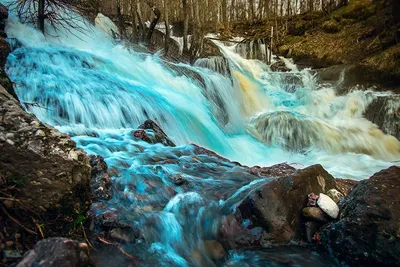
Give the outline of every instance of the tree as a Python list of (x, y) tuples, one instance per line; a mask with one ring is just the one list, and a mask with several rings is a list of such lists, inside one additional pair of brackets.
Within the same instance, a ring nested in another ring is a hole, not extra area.
[[(72, 29), (76, 29), (83, 32), (84, 29), (79, 26), (76, 22), (77, 17), (76, 14), (81, 12), (77, 1), (71, 0), (15, 0), (8, 5), (8, 7), (16, 12), (22, 22), (28, 22), (33, 24), (37, 24), (37, 26), (42, 33), (45, 33), (45, 20), (56, 30), (61, 27), (71, 32)], [(75, 12), (64, 12), (68, 9)]]

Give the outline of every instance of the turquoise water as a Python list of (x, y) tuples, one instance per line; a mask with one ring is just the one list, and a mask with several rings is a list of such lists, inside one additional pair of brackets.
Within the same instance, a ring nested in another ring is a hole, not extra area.
[[(261, 178), (250, 175), (244, 167), (209, 156), (196, 154), (194, 143), (212, 150), (233, 161), (248, 165), (267, 166), (285, 161), (299, 168), (321, 163), (335, 177), (363, 179), (399, 160), (400, 144), (394, 137), (386, 136), (374, 125), (362, 117), (363, 111), (375, 96), (372, 92), (355, 91), (343, 96), (337, 96), (333, 87), (320, 84), (317, 77), (308, 70), (296, 71), (284, 74), (274, 73), (262, 62), (244, 59), (235, 53), (234, 47), (220, 45), (229, 65), (230, 73), (224, 76), (210, 69), (219, 69), (220, 61), (212, 60), (192, 65), (166, 63), (156, 56), (139, 53), (115, 43), (99, 30), (80, 19), (75, 22), (88, 30), (84, 33), (54, 32), (49, 27), (46, 39), (41, 33), (11, 17), (7, 26), (7, 33), (14, 49), (7, 62), (6, 71), (14, 83), (21, 103), (36, 103), (38, 106), (26, 105), (27, 111), (33, 113), (42, 121), (72, 136), (77, 145), (88, 153), (103, 156), (109, 166), (113, 182), (114, 198), (97, 211), (100, 215), (110, 211), (118, 214), (119, 220), (138, 230), (140, 239), (123, 247), (147, 262), (148, 267), (156, 264), (187, 266), (212, 262), (206, 255), (202, 240), (217, 239), (219, 223), (249, 191), (266, 182), (267, 177)], [(148, 144), (134, 138), (131, 133), (148, 118), (157, 122), (178, 146), (174, 148)], [(254, 258), (251, 253), (230, 253), (225, 266), (240, 266), (247, 257)], [(173, 183), (172, 176), (180, 175), (190, 184), (182, 188)], [(303, 254), (298, 264), (305, 261)], [(265, 260), (269, 255), (259, 256)]]

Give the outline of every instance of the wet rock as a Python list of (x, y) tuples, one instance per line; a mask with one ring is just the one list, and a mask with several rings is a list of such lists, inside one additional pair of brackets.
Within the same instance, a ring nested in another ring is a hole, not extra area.
[(302, 210), (302, 212), (303, 216), (308, 219), (311, 220), (322, 222), (326, 222), (330, 221), (330, 219), (327, 215), (321, 208), (317, 207), (307, 207)]
[(388, 95), (379, 96), (374, 99), (371, 104), (369, 104), (364, 113), (365, 118), (378, 125), (380, 129), (387, 134), (393, 135), (400, 140), (400, 94), (392, 94)]
[[(75, 143), (66, 135), (49, 126), (40, 123), (36, 125), (31, 123), (38, 120), (32, 115), (27, 114), (20, 106), (18, 102), (0, 85), (0, 116), (2, 120), (0, 131), (0, 137), (9, 137), (11, 142), (0, 142), (0, 175), (5, 181), (5, 185), (14, 189), (13, 195), (18, 201), (13, 208), (15, 214), (23, 214), (23, 218), (29, 218), (33, 214), (39, 214), (50, 221), (56, 218), (59, 222), (64, 219), (69, 220), (80, 214), (84, 214), (89, 209), (91, 201), (90, 180), (90, 164), (85, 152), (76, 148)], [(56, 227), (46, 223), (46, 230), (61, 231)], [(39, 129), (47, 133), (45, 138), (34, 133)], [(28, 223), (33, 223), (30, 218)]]
[(337, 190), (336, 189), (332, 189), (327, 192), (327, 196), (329, 196), (336, 204), (339, 203), (340, 199), (341, 199), (345, 196)]
[(87, 244), (78, 242), (70, 239), (64, 238), (50, 238), (38, 242), (33, 250), (29, 251), (24, 257), (22, 261), (16, 267), (25, 267), (34, 266), (51, 267), (55, 266), (60, 267), (89, 266), (93, 266), (90, 260), (89, 254), (89, 250)]
[(0, 4), (0, 20), (4, 20), (8, 19), (8, 11), (7, 7), (6, 7), (2, 4)]
[(187, 183), (188, 182), (182, 175), (178, 174), (176, 175), (174, 175), (170, 177), (172, 181), (175, 185), (182, 185)]
[(213, 240), (206, 240), (208, 241), (204, 241), (204, 247), (207, 253), (207, 254), (212, 260), (217, 261), (223, 259), (225, 256), (225, 250), (221, 244), (217, 241)]
[(96, 200), (107, 200), (111, 199), (112, 195), (111, 186), (111, 181), (110, 177), (107, 172), (108, 167), (103, 157), (99, 156), (91, 155), (89, 157), (90, 164), (92, 168), (91, 171), (91, 187), (93, 195)]
[(283, 61), (279, 60), (278, 61), (270, 66), (271, 70), (275, 72), (290, 72), (291, 70), (291, 69), (287, 67)]
[[(137, 128), (142, 129), (142, 130), (135, 131), (133, 134), (134, 137), (142, 140), (152, 144), (160, 143), (166, 146), (176, 147), (175, 146), (175, 145), (169, 138), (165, 133), (155, 122), (151, 120), (147, 120), (141, 125)], [(142, 131), (145, 130), (147, 131)]]
[(22, 257), (21, 253), (17, 250), (13, 249), (4, 249), (3, 252), (3, 257), (5, 261), (5, 263), (10, 264), (19, 261)]
[(305, 224), (306, 238), (309, 243), (313, 242), (315, 238), (315, 234), (316, 234), (323, 224), (323, 223), (316, 221), (307, 221)]
[(318, 206), (327, 214), (332, 218), (336, 219), (338, 217), (339, 213), (339, 208), (335, 202), (328, 196), (322, 193), (321, 193), (317, 201)]
[(280, 178), (292, 175), (296, 172), (295, 168), (285, 163), (274, 165), (270, 167), (262, 167), (256, 166), (249, 168), (249, 173), (259, 176), (275, 178)]
[(362, 266), (366, 265), (375, 266), (398, 266), (400, 260), (400, 167), (394, 166), (388, 169), (380, 171), (367, 180), (360, 181), (345, 198), (341, 206), (341, 214), (339, 220), (326, 226), (320, 233), (321, 237), (321, 247), (329, 251), (342, 262), (352, 266)]
[(224, 247), (236, 248), (246, 246), (268, 246), (272, 244), (284, 244), (292, 240), (299, 240), (303, 232), (302, 227), (304, 219), (302, 216), (302, 210), (307, 202), (307, 194), (310, 192), (320, 193), (335, 188), (335, 183), (334, 178), (319, 165), (315, 165), (304, 169), (296, 171), (293, 175), (272, 180), (250, 192), (244, 200), (237, 204), (233, 214), (225, 221), (221, 222), (220, 236), (219, 240), (223, 241)]

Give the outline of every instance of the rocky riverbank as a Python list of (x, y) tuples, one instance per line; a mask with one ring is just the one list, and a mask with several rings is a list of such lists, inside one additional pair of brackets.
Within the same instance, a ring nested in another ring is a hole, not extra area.
[[(373, 85), (378, 85), (385, 89), (399, 92), (400, 71), (400, 62), (399, 58), (400, 48), (399, 16), (400, 12), (397, 1), (373, 0), (350, 0), (348, 5), (340, 8), (328, 14), (321, 12), (308, 13), (281, 19), (278, 23), (278, 41), (276, 51), (280, 55), (293, 58), (297, 64), (320, 69), (335, 66), (330, 72), (335, 71), (338, 76), (343, 70), (346, 75), (345, 79), (348, 86), (360, 85), (366, 87)], [(238, 23), (233, 25), (230, 34), (238, 36), (247, 36), (247, 40), (261, 40), (268, 38), (271, 26), (275, 26), (275, 21), (267, 21), (251, 25)]]

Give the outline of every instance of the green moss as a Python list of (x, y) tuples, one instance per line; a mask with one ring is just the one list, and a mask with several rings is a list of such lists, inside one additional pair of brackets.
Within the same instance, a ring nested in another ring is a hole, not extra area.
[(333, 12), (331, 15), (332, 18), (338, 21), (342, 18), (347, 19), (352, 19), (357, 20), (359, 21), (364, 20), (372, 16), (376, 13), (377, 4), (376, 1), (368, 0), (353, 0), (349, 2), (349, 4)]
[(28, 179), (24, 177), (20, 177), (19, 175), (13, 174), (6, 178), (6, 180), (8, 185), (14, 185), (18, 187), (26, 185), (28, 183)]

